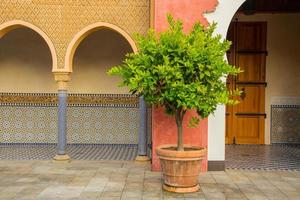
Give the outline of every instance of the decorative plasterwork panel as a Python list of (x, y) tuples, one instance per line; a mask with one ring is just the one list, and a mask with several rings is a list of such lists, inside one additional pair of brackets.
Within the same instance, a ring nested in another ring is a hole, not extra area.
[(134, 33), (146, 33), (150, 25), (150, 5), (149, 0), (71, 0), (0, 0), (0, 24), (13, 20), (22, 20), (33, 24), (38, 27), (48, 35), (52, 41), (57, 52), (58, 62), (58, 68), (64, 68), (65, 53), (68, 45), (76, 33), (77, 33), (85, 27), (96, 22), (105, 22), (113, 24), (124, 30), (130, 35)]
[[(89, 106), (101, 106), (122, 107), (138, 107), (138, 100), (137, 96), (130, 95), (126, 94), (68, 94), (68, 98), (67, 100), (69, 106), (78, 106), (82, 105)], [(57, 94), (51, 93), (0, 93), (0, 105), (41, 105), (46, 106), (53, 105), (57, 105), (58, 97), (57, 99)]]

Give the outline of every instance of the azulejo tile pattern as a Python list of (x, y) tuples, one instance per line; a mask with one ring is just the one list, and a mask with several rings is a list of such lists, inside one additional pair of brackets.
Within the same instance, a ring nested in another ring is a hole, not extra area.
[(116, 25), (124, 30), (131, 35), (135, 33), (145, 34), (150, 26), (150, 5), (149, 0), (71, 0), (0, 0), (0, 24), (12, 20), (22, 20), (33, 24), (38, 27), (48, 35), (52, 41), (57, 52), (58, 64), (58, 68), (64, 68), (64, 60), (67, 47), (74, 36), (77, 33), (88, 25), (98, 22), (106, 22)]
[(274, 143), (296, 143), (300, 144), (300, 105), (272, 105), (271, 108), (271, 142)]
[(57, 121), (57, 107), (51, 107), (17, 106), (0, 106), (0, 142), (3, 143), (56, 143)]
[(226, 151), (225, 159), (226, 159), (225, 163), (227, 169), (243, 169), (266, 170), (295, 170), (300, 171), (300, 144), (274, 144), (270, 145), (226, 145)]
[[(139, 112), (137, 97), (130, 95), (82, 94), (70, 94), (68, 98), (67, 123), (67, 139), (68, 143), (85, 144), (138, 144), (138, 138)], [(16, 93), (14, 94), (0, 94), (0, 105), (0, 143), (57, 143), (57, 98), (55, 94), (30, 94)], [(151, 141), (151, 110), (149, 110), (148, 115), (149, 122), (148, 123), (148, 141)]]
[(138, 144), (138, 134), (139, 112), (138, 108), (110, 107), (82, 107), (76, 106), (68, 108), (67, 121), (67, 140), (71, 143), (83, 143), (106, 144)]

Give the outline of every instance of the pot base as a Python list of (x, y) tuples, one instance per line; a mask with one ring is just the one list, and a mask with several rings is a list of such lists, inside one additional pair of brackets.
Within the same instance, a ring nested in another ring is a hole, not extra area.
[(199, 184), (195, 185), (197, 186), (189, 187), (175, 187), (164, 184), (163, 185), (163, 189), (169, 192), (182, 193), (190, 193), (197, 192), (200, 188)]

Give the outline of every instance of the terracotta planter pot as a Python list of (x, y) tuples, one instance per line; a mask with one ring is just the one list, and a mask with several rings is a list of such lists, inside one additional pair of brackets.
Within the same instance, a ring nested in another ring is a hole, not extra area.
[(198, 191), (200, 187), (199, 188), (198, 177), (200, 172), (201, 166), (201, 162), (206, 155), (207, 151), (205, 148), (197, 147), (189, 145), (184, 145), (185, 151), (177, 151), (175, 145), (165, 145), (156, 147), (156, 152), (160, 159), (161, 167), (162, 172), (164, 181), (163, 188), (164, 189), (171, 192), (181, 193), (185, 193), (194, 192)]

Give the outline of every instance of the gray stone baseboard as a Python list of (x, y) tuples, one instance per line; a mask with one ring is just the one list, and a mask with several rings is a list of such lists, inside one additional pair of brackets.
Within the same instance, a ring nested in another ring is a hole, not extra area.
[(225, 161), (208, 161), (208, 171), (225, 171)]

